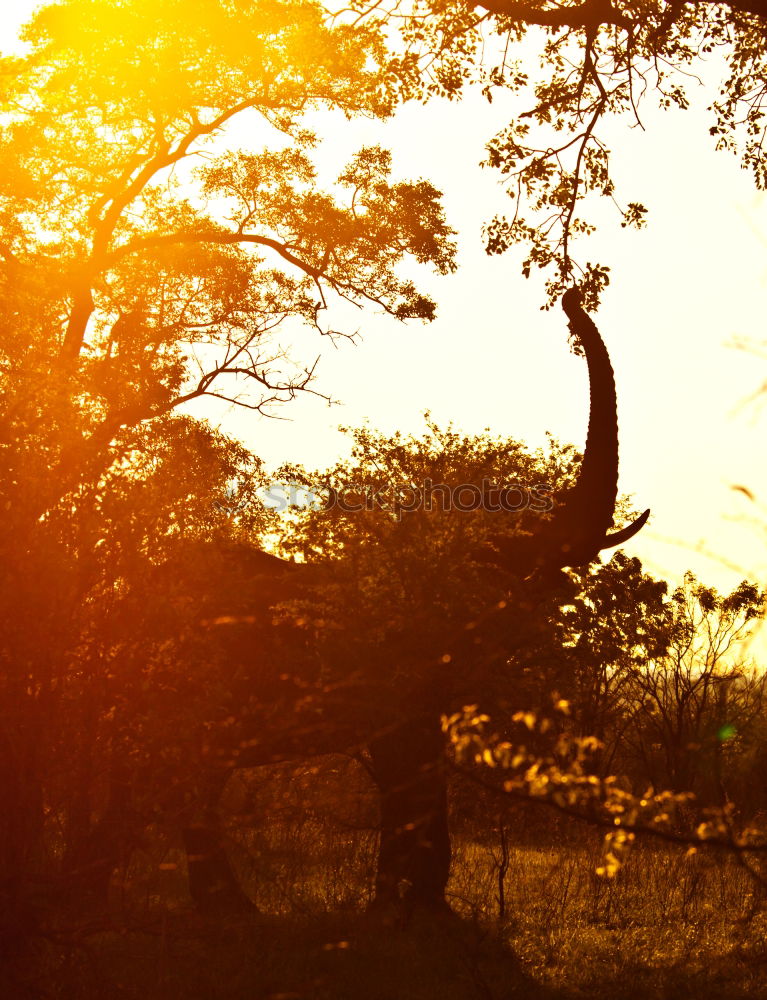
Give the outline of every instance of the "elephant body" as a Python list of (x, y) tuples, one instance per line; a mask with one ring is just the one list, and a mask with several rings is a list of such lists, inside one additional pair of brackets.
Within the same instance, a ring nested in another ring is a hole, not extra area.
[[(334, 572), (333, 565), (298, 564), (246, 547), (217, 557), (215, 573), (206, 558), (190, 561), (205, 578), (202, 590), (209, 595), (190, 634), (213, 644), (224, 665), (234, 664), (223, 714), (234, 722), (224, 726), (199, 760), (210, 776), (204, 807), (185, 828), (191, 892), (198, 907), (211, 913), (248, 906), (228, 863), (216, 817), (215, 797), (233, 769), (333, 752), (365, 751), (380, 798), (381, 833), (375, 903), (402, 913), (415, 906), (443, 907), (450, 864), (444, 739), (439, 718), (454, 706), (456, 697), (477, 701), (482, 692), (472, 688), (472, 665), (478, 643), (493, 635), (503, 657), (503, 617), (511, 614), (506, 601), (499, 601), (468, 631), (460, 628), (427, 654), (433, 661), (419, 667), (417, 683), (397, 687), (356, 669), (355, 658), (362, 655), (359, 635), (352, 637), (345, 652), (342, 636), (330, 680), (321, 651), (313, 647), (310, 634), (279, 620), (278, 607), (321, 588)], [(615, 381), (608, 354), (594, 323), (582, 308), (577, 291), (571, 289), (562, 300), (573, 337), (587, 359), (590, 384), (590, 410), (587, 441), (577, 481), (533, 534), (497, 534), (473, 553), (500, 580), (541, 596), (563, 568), (587, 565), (604, 549), (628, 541), (647, 521), (648, 511), (622, 531), (611, 533), (618, 481), (618, 440)], [(164, 584), (181, 598), (191, 579), (187, 570), (174, 563)], [(381, 649), (370, 648), (371, 657), (381, 656)]]

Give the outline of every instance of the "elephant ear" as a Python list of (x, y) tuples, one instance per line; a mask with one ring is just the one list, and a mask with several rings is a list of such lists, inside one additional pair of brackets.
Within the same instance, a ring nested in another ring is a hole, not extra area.
[(515, 575), (524, 577), (535, 571), (585, 565), (594, 560), (601, 550), (623, 544), (637, 533), (647, 521), (650, 511), (646, 511), (631, 524), (616, 532), (611, 532), (617, 494), (618, 474), (618, 443), (617, 404), (614, 374), (608, 353), (597, 327), (582, 307), (580, 293), (575, 287), (564, 294), (561, 304), (569, 320), (570, 331), (576, 346), (586, 359), (589, 373), (590, 405), (587, 440), (576, 485), (563, 496), (552, 517), (531, 533), (494, 538), (490, 546), (483, 546), (477, 554), (482, 561), (492, 563)]

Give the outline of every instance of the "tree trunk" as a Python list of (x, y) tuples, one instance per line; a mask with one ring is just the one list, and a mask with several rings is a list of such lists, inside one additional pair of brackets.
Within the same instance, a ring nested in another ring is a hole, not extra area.
[(446, 910), (445, 890), (449, 875), (451, 852), (447, 813), (447, 792), (445, 772), (444, 739), (438, 720), (430, 717), (410, 720), (373, 741), (369, 747), (372, 763), (372, 773), (380, 792), (380, 839), (374, 907), (392, 908), (405, 923), (416, 906)]
[(103, 815), (96, 823), (91, 823), (92, 802), (91, 773), (87, 767), (81, 777), (80, 786), (73, 797), (70, 819), (69, 841), (62, 866), (71, 901), (105, 910), (109, 908), (109, 891), (113, 873), (119, 869), (125, 870), (132, 852), (140, 841), (141, 825), (136, 815), (133, 803), (131, 774), (127, 766), (116, 755), (111, 764), (108, 799)]
[(255, 906), (242, 889), (230, 863), (225, 847), (218, 808), (218, 804), (231, 772), (216, 770), (208, 775), (208, 786), (203, 795), (202, 807), (198, 812), (199, 820), (191, 823), (182, 831), (183, 841), (187, 857), (189, 888), (191, 896), (200, 913), (206, 916), (222, 916), (255, 912)]
[(11, 955), (38, 930), (39, 912), (31, 890), (35, 880), (44, 871), (43, 834), (44, 823), (42, 787), (37, 776), (38, 769), (33, 746), (25, 747), (23, 739), (19, 738), (16, 743), (4, 732), (0, 732), (0, 786), (3, 796), (0, 812), (0, 954)]
[(190, 894), (199, 911), (205, 916), (221, 916), (255, 911), (255, 906), (240, 886), (231, 866), (224, 846), (219, 822), (211, 817), (206, 823), (187, 827), (183, 832), (183, 839), (187, 857)]

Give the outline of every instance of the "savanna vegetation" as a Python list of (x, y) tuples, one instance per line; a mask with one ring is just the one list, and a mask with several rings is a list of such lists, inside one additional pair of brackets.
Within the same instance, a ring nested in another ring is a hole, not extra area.
[[(618, 225), (642, 227), (647, 208), (616, 191), (600, 127), (607, 114), (641, 122), (643, 101), (685, 107), (687, 70), (711, 52), (727, 67), (710, 124), (717, 146), (738, 152), (763, 187), (766, 11), (761, 2), (431, 2), (328, 9), (307, 0), (68, 0), (42, 5), (25, 29), (26, 52), (0, 60), (0, 505), (5, 519), (0, 548), (0, 943), (4, 997), (319, 998), (764, 996), (767, 699), (763, 669), (748, 658), (747, 640), (764, 615), (765, 594), (750, 581), (723, 595), (691, 576), (670, 587), (616, 547), (645, 523), (617, 493), (616, 390), (607, 353), (590, 316), (610, 278), (609, 264), (582, 261), (595, 197), (618, 206)], [(532, 452), (522, 441), (427, 423), (421, 436), (353, 430), (350, 456), (330, 469), (266, 469), (257, 453), (191, 413), (187, 404), (213, 396), (268, 416), (302, 393), (344, 393), (314, 379), (314, 337), (344, 338), (351, 307), (380, 310), (400, 321), (431, 321), (437, 307), (420, 278), (455, 270), (457, 237), (429, 180), (396, 176), (387, 150), (367, 145), (329, 175), (313, 154), (341, 119), (387, 119), (405, 101), (460, 97), (477, 87), (493, 102), (505, 89), (530, 95), (529, 110), (488, 138), (487, 157), (512, 196), (513, 215), (487, 220), (486, 249), (495, 254), (521, 246), (522, 274), (546, 273), (541, 305), (563, 300), (576, 352), (584, 355), (591, 386), (589, 435), (583, 456), (565, 443)], [(264, 501), (277, 478), (327, 500), (283, 513)]]

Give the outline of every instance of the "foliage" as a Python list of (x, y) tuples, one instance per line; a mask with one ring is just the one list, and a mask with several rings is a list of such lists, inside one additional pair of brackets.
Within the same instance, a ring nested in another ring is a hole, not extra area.
[[(458, 764), (481, 764), (504, 771), (503, 791), (508, 794), (544, 799), (555, 807), (576, 816), (585, 816), (598, 825), (611, 827), (604, 839), (602, 862), (595, 871), (599, 875), (612, 879), (618, 872), (639, 829), (645, 832), (663, 829), (672, 819), (677, 809), (688, 801), (690, 794), (648, 790), (643, 796), (633, 795), (621, 787), (613, 776), (602, 779), (591, 773), (589, 757), (599, 743), (592, 737), (575, 737), (560, 732), (550, 756), (529, 751), (519, 740), (510, 742), (488, 734), (485, 729), (490, 717), (476, 712), (477, 706), (466, 706), (463, 711), (443, 718), (443, 725), (452, 743)], [(528, 730), (545, 734), (553, 729), (551, 718), (538, 719), (532, 712), (516, 712), (512, 721), (521, 724)], [(560, 699), (556, 707), (566, 712), (570, 706)]]
[[(72, 880), (94, 887), (107, 877), (105, 845), (114, 834), (124, 844), (132, 843), (158, 804), (156, 775), (167, 780), (162, 761), (169, 756), (176, 760), (175, 782), (183, 784), (188, 775), (178, 764), (179, 742), (169, 741), (166, 727), (174, 715), (178, 737), (199, 731), (201, 717), (217, 713), (209, 703), (202, 710), (191, 696), (202, 676), (182, 674), (167, 645), (170, 593), (153, 593), (151, 583), (159, 568), (193, 540), (232, 533), (211, 505), (212, 496), (234, 478), (256, 483), (259, 468), (245, 450), (206, 427), (182, 417), (169, 417), (129, 436), (123, 462), (94, 483), (83, 483), (69, 505), (60, 505), (41, 525), (32, 545), (17, 537), (15, 572), (3, 574), (0, 584), (4, 637), (0, 683), (3, 706), (2, 774), (6, 808), (0, 830), (3, 870), (2, 893), (8, 909), (0, 933), (24, 933), (24, 925), (18, 926), (18, 905), (31, 893), (44, 912), (59, 905)], [(248, 519), (249, 530), (264, 531), (268, 519), (253, 512)]]
[[(696, 792), (705, 802), (720, 803), (723, 795), (738, 798), (743, 790), (737, 766), (759, 747), (765, 683), (757, 667), (745, 658), (745, 645), (764, 612), (764, 595), (754, 584), (744, 581), (729, 594), (722, 596), (687, 573), (683, 583), (668, 597), (665, 586), (642, 571), (641, 564), (618, 553), (607, 565), (596, 567), (585, 577), (583, 589), (566, 615), (572, 636), (571, 685), (560, 684), (572, 701), (579, 735), (597, 737), (603, 745), (593, 762), (603, 776), (616, 769), (654, 787)], [(758, 808), (759, 799), (750, 794), (751, 808)]]
[[(575, 703), (554, 695), (555, 714), (516, 710), (510, 720), (515, 736), (490, 731), (490, 716), (472, 704), (442, 719), (460, 766), (480, 765), (479, 781), (483, 768), (498, 769), (502, 780), (489, 784), (511, 796), (539, 798), (562, 812), (608, 828), (599, 874), (614, 878), (638, 832), (689, 845), (712, 841), (740, 852), (764, 850), (765, 831), (742, 821), (762, 806), (759, 796), (739, 798), (741, 830), (736, 830), (735, 809), (726, 792), (743, 761), (750, 736), (759, 740), (766, 705), (764, 677), (731, 659), (734, 649), (747, 638), (753, 623), (764, 615), (765, 594), (745, 581), (726, 597), (687, 574), (683, 585), (664, 601), (665, 585), (642, 573), (640, 563), (618, 553), (609, 564), (593, 569), (570, 608), (564, 608), (572, 655), (564, 680), (577, 693)], [(694, 834), (686, 832), (680, 808), (688, 806), (701, 785), (703, 811)], [(588, 728), (596, 722), (600, 739)]]
[[(26, 512), (43, 513), (84, 475), (100, 474), (115, 459), (109, 445), (122, 428), (162, 415), (195, 398), (212, 394), (262, 411), (310, 386), (313, 366), (300, 364), (292, 374), (285, 349), (273, 340), (277, 326), (299, 322), (322, 329), (319, 316), (334, 295), (360, 305), (368, 301), (400, 318), (432, 318), (435, 305), (396, 270), (405, 256), (447, 273), (453, 266), (454, 248), (433, 187), (426, 182), (392, 182), (390, 154), (374, 146), (360, 150), (323, 193), (309, 155), (317, 137), (303, 123), (308, 113), (320, 107), (351, 115), (388, 115), (391, 105), (380, 85), (381, 38), (373, 28), (334, 27), (314, 3), (204, 4), (107, 3), (102, 0), (74, 0), (41, 9), (26, 30), (30, 53), (2, 60), (0, 102), (5, 124), (1, 146), (0, 216), (3, 408), (10, 422), (1, 470), (12, 508), (23, 493)], [(253, 133), (255, 148), (236, 149), (231, 126), (238, 115)]]
[(594, 200), (605, 199), (615, 210), (621, 227), (642, 228), (649, 210), (633, 194), (620, 202), (604, 132), (610, 118), (644, 129), (644, 110), (651, 101), (659, 108), (687, 110), (694, 101), (690, 93), (704, 78), (722, 76), (710, 110), (710, 133), (716, 147), (738, 155), (760, 189), (767, 185), (765, 98), (767, 91), (767, 14), (761, 0), (697, 0), (681, 4), (657, 0), (607, 2), (600, 0), (552, 4), (542, 0), (425, 0), (395, 4), (383, 11), (381, 4), (355, 0), (361, 23), (390, 22), (400, 28), (405, 50), (393, 60), (407, 96), (458, 98), (470, 85), (480, 85), (487, 100), (505, 109), (511, 95), (519, 95), (527, 109), (518, 113), (488, 141), (485, 165), (497, 170), (514, 207), (510, 214), (500, 213), (485, 227), (485, 244), (490, 254), (521, 246), (526, 252), (521, 271), (528, 278), (534, 268), (544, 270), (549, 305), (576, 279), (583, 290), (586, 307), (593, 310), (610, 278), (609, 264), (574, 256), (573, 243), (593, 232), (600, 213)]
[[(532, 596), (520, 605), (508, 593), (520, 584), (507, 574), (486, 572), (480, 547), (491, 532), (526, 533), (539, 521), (553, 494), (571, 482), (577, 465), (575, 451), (552, 442), (550, 450), (531, 453), (520, 443), (485, 433), (474, 437), (435, 425), (427, 413), (424, 435), (383, 435), (365, 428), (354, 431), (351, 458), (322, 473), (286, 467), (281, 475), (335, 501), (298, 510), (285, 523), (280, 545), (285, 553), (332, 567), (332, 578), (323, 579), (322, 593), (291, 610), (307, 624), (320, 621), (315, 633), (329, 646), (328, 662), (351, 663), (390, 690), (387, 697), (436, 700), (442, 710), (456, 687), (486, 688), (488, 670), (503, 669), (511, 648), (542, 632), (554, 605), (543, 587), (537, 615), (530, 615)], [(519, 487), (520, 509), (500, 514), (487, 500), (487, 490), (492, 487)], [(485, 622), (481, 631), (484, 645), (456, 655), (467, 627), (484, 619), (497, 608), (498, 622)]]
[[(228, 521), (214, 504), (237, 481), (246, 495), (260, 484), (259, 462), (206, 424), (175, 413), (195, 398), (212, 395), (262, 411), (312, 388), (313, 368), (276, 339), (282, 327), (294, 340), (300, 327), (329, 332), (321, 316), (339, 301), (372, 305), (402, 319), (430, 319), (435, 306), (400, 269), (405, 259), (450, 272), (455, 249), (434, 188), (427, 181), (394, 181), (387, 151), (363, 147), (323, 190), (310, 155), (318, 140), (306, 122), (320, 108), (348, 117), (389, 115), (394, 97), (381, 74), (385, 45), (377, 28), (337, 24), (313, 2), (224, 3), (69, 0), (41, 7), (25, 30), (28, 53), (0, 61), (0, 406), (0, 505), (4, 513), (1, 590), (3, 727), (0, 739), (0, 775), (7, 795), (0, 827), (0, 890), (9, 935), (35, 878), (89, 873), (102, 853), (98, 838), (134, 826), (125, 809), (141, 781), (149, 803), (187, 738), (196, 748), (171, 782), (181, 799), (204, 752), (204, 723), (225, 724), (237, 687), (222, 691), (227, 645), (211, 656), (213, 641), (197, 612), (212, 600), (207, 583), (227, 577), (212, 549), (255, 544), (268, 529), (268, 516), (255, 507)], [(187, 590), (167, 578), (175, 558)]]

